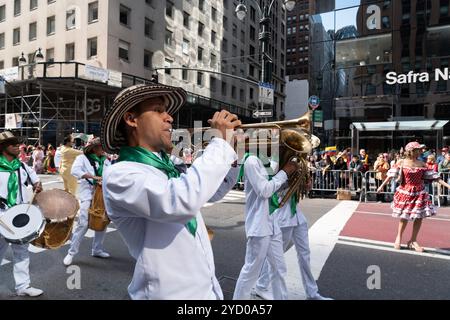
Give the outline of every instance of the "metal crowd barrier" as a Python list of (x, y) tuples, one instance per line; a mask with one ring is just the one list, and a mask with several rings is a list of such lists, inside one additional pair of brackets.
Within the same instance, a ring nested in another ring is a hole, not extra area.
[(317, 169), (311, 171), (312, 183), (312, 193), (319, 193), (323, 195), (324, 193), (343, 191), (348, 191), (359, 196), (360, 202), (364, 193), (363, 182), (363, 176), (361, 172), (355, 172), (348, 170), (325, 170)]
[[(440, 208), (441, 204), (441, 198), (447, 206), (450, 204), (450, 190), (446, 188), (435, 182), (433, 182), (433, 203), (438, 205)], [(450, 172), (446, 172), (446, 173), (441, 172), (440, 175), (441, 179), (446, 182), (450, 184)]]

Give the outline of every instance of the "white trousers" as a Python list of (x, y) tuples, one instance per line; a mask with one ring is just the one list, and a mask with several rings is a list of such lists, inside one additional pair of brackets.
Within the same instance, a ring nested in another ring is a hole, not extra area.
[(11, 246), (12, 251), (13, 255), (13, 272), (15, 283), (15, 289), (16, 291), (27, 288), (30, 284), (29, 265), (30, 261), (28, 249), (29, 244), (25, 244), (21, 245), (17, 244), (11, 244), (6, 241), (3, 237), (0, 237), (0, 264), (9, 246)]
[[(87, 201), (82, 201), (80, 205), (80, 212), (77, 226), (74, 231), (71, 240), (71, 245), (68, 253), (74, 256), (78, 253), (81, 242), (85, 235), (88, 229), (88, 211), (90, 207), (91, 201), (89, 200)], [(99, 253), (103, 251), (103, 243), (106, 231), (99, 232), (97, 230), (93, 239), (92, 250), (92, 254)]]
[(271, 269), (276, 270), (269, 275), (269, 280), (272, 285), (274, 299), (283, 300), (287, 300), (287, 288), (285, 280), (286, 272), (286, 267), (284, 259), (282, 237), (281, 233), (272, 236), (258, 237), (248, 237), (246, 249), (245, 263), (240, 273), (234, 293), (233, 300), (242, 300), (251, 298), (251, 292), (257, 281), (265, 260), (271, 265)]
[[(308, 227), (306, 219), (303, 214), (298, 215), (299, 223), (297, 226), (281, 228), (282, 232), (283, 244), (285, 253), (293, 245), (295, 245), (300, 272), (307, 299), (314, 297), (318, 294), (318, 286), (312, 274), (310, 264), (310, 253), (308, 233)], [(256, 287), (260, 290), (270, 290), (270, 286), (271, 282), (270, 278), (272, 269), (266, 261), (263, 268)]]

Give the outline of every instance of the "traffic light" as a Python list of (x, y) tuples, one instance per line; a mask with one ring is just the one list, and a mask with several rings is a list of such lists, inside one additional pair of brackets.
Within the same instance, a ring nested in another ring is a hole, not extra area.
[(158, 83), (158, 74), (156, 73), (157, 74), (153, 74), (151, 78), (151, 82), (156, 83)]

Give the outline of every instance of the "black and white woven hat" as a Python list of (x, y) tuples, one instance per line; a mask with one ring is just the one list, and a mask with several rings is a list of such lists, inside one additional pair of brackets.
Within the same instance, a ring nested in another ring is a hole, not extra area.
[(119, 93), (115, 99), (111, 109), (107, 113), (103, 119), (101, 125), (101, 136), (100, 136), (103, 148), (106, 152), (111, 154), (118, 153), (121, 147), (126, 145), (126, 140), (119, 129), (119, 125), (123, 118), (124, 114), (139, 103), (152, 98), (161, 97), (165, 99), (167, 112), (171, 115), (175, 114), (185, 103), (187, 95), (186, 91), (181, 88), (157, 84), (150, 85), (140, 84), (125, 89)]
[(14, 135), (12, 132), (8, 131), (5, 131), (0, 133), (0, 145), (10, 145), (19, 144), (23, 142), (23, 137), (19, 137)]

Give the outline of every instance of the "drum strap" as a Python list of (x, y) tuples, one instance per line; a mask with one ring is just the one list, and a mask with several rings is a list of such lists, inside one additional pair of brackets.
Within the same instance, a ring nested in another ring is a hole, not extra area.
[[(21, 201), (22, 204), (23, 202), (22, 185), (21, 179), (20, 168), (17, 170), (18, 180), (19, 190)], [(21, 168), (23, 168), (26, 173), (27, 177), (25, 182), (25, 186), (28, 186), (31, 182), (30, 176), (28, 172), (28, 171), (23, 163), (21, 163)]]

